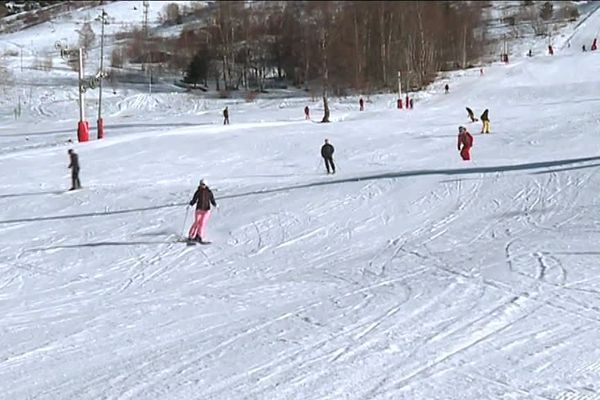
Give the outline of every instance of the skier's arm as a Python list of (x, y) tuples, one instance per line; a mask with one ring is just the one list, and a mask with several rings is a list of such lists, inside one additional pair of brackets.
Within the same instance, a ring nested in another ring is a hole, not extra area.
[(210, 201), (213, 206), (217, 207), (217, 203), (216, 202), (213, 194), (211, 190), (210, 195)]
[(460, 134), (458, 137), (457, 149), (460, 151), (461, 139)]
[(189, 204), (191, 206), (192, 206), (197, 202), (199, 193), (200, 192), (196, 191), (192, 199)]

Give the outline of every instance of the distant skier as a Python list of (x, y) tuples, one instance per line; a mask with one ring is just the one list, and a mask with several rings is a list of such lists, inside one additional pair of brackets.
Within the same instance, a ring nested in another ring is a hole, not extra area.
[(473, 110), (468, 107), (466, 107), (466, 110), (468, 114), (469, 119), (470, 117), (471, 122), (477, 122), (478, 120), (475, 116)]
[(482, 122), (482, 129), (481, 133), (490, 133), (490, 124), (489, 115), (488, 117), (489, 112), (487, 108), (480, 117), (480, 118)]
[(445, 94), (448, 94), (449, 92), (449, 86), (447, 83), (445, 86)]
[(597, 38), (594, 38), (591, 48), (591, 51), (593, 51), (597, 50)]
[(321, 148), (321, 154), (324, 160), (327, 171), (327, 174), (335, 174), (335, 165), (333, 161), (333, 159), (334, 147), (330, 144), (328, 139), (325, 139), (324, 144)]
[(362, 97), (359, 100), (359, 109), (360, 111), (364, 111), (364, 101)]
[(223, 111), (224, 123), (224, 125), (229, 125), (229, 113), (227, 105)]
[(458, 144), (457, 146), (460, 153), (462, 159), (466, 161), (470, 160), (470, 150), (473, 146), (473, 138), (471, 134), (467, 131), (465, 127), (460, 126), (459, 128), (458, 140)]
[(199, 183), (199, 186), (189, 204), (191, 206), (196, 205), (195, 220), (189, 231), (189, 241), (197, 241), (201, 243), (208, 243), (203, 241), (205, 230), (210, 214), (211, 205), (217, 207), (216, 201), (212, 192), (203, 178)]
[(308, 106), (305, 106), (304, 110), (305, 118), (306, 120), (310, 120), (310, 111)]
[(532, 57), (532, 51), (530, 48), (529, 51), (527, 55), (529, 56), (527, 57)]
[(552, 45), (549, 45), (548, 48), (549, 55), (553, 55), (554, 53)]
[(586, 52), (586, 48), (585, 44), (583, 45), (582, 46), (582, 51), (585, 52)]
[(413, 102), (413, 98), (410, 98), (409, 101), (410, 109), (413, 109), (414, 104)]
[(73, 149), (69, 149), (68, 152), (70, 159), (70, 163), (68, 166), (69, 169), (71, 169), (71, 179), (72, 183), (70, 191), (80, 189), (81, 185), (79, 177), (80, 166), (78, 156)]

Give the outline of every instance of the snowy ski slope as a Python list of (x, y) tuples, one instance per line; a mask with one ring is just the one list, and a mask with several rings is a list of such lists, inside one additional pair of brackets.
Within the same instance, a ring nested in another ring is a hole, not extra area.
[[(357, 98), (332, 100), (333, 124), (304, 122), (302, 108), (308, 103), (316, 119), (321, 106), (306, 99), (262, 99), (253, 103), (231, 100), (204, 100), (181, 93), (135, 94), (107, 97), (105, 140), (73, 145), (80, 156), (83, 191), (64, 193), (69, 184), (67, 138), (73, 138), (77, 111), (69, 86), (44, 88), (52, 101), (37, 100), (20, 121), (3, 118), (0, 140), (0, 399), (91, 399), (446, 399), (600, 399), (600, 198), (600, 52), (580, 53), (581, 43), (590, 43), (600, 24), (600, 10), (587, 19), (570, 38), (572, 45), (551, 56), (515, 59), (511, 64), (455, 73), (450, 80), (450, 94), (444, 96), (441, 82), (418, 99), (412, 112), (394, 110), (395, 96), (371, 96), (364, 112), (358, 112)], [(187, 204), (200, 178), (207, 178), (221, 208), (213, 212), (207, 231), (213, 245), (188, 247), (176, 241), (184, 225)], [(472, 162), (462, 162), (456, 150), (456, 132), (461, 123), (476, 135)], [(318, 154), (325, 137), (336, 147), (337, 175), (326, 176)], [(480, 124), (467, 124), (466, 107), (490, 110), (492, 135), (479, 135)], [(221, 126), (220, 110), (228, 104), (232, 125)]]

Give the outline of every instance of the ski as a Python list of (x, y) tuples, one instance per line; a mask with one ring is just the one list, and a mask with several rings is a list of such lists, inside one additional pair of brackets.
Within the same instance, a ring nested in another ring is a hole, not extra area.
[(208, 245), (213, 243), (209, 241), (205, 241), (199, 242), (195, 240), (190, 240), (186, 238), (181, 238), (183, 239), (178, 239), (177, 242), (184, 243), (189, 246), (198, 245)]

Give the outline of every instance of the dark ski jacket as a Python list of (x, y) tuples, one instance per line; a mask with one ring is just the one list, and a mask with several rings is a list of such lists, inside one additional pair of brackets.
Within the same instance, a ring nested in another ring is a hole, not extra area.
[(334, 147), (330, 144), (324, 144), (321, 149), (321, 154), (323, 158), (331, 158), (333, 155), (334, 151)]
[(466, 107), (466, 110), (469, 116), (470, 117), (474, 117), (474, 114), (472, 110), (468, 107)]
[(207, 211), (211, 209), (211, 204), (216, 207), (217, 205), (213, 194), (211, 190), (207, 187), (198, 187), (198, 188), (189, 204), (191, 206), (196, 205), (196, 210), (202, 210)]
[(227, 108), (223, 110), (223, 114), (224, 118), (228, 118), (229, 117), (229, 113)]
[(80, 167), (78, 159), (78, 155), (75, 153), (73, 152), (69, 154), (70, 156), (70, 163), (68, 167), (68, 168), (72, 169), (73, 172), (79, 171)]
[(488, 113), (488, 109), (486, 109), (483, 113), (480, 118), (482, 122), (483, 121), (489, 121)]

